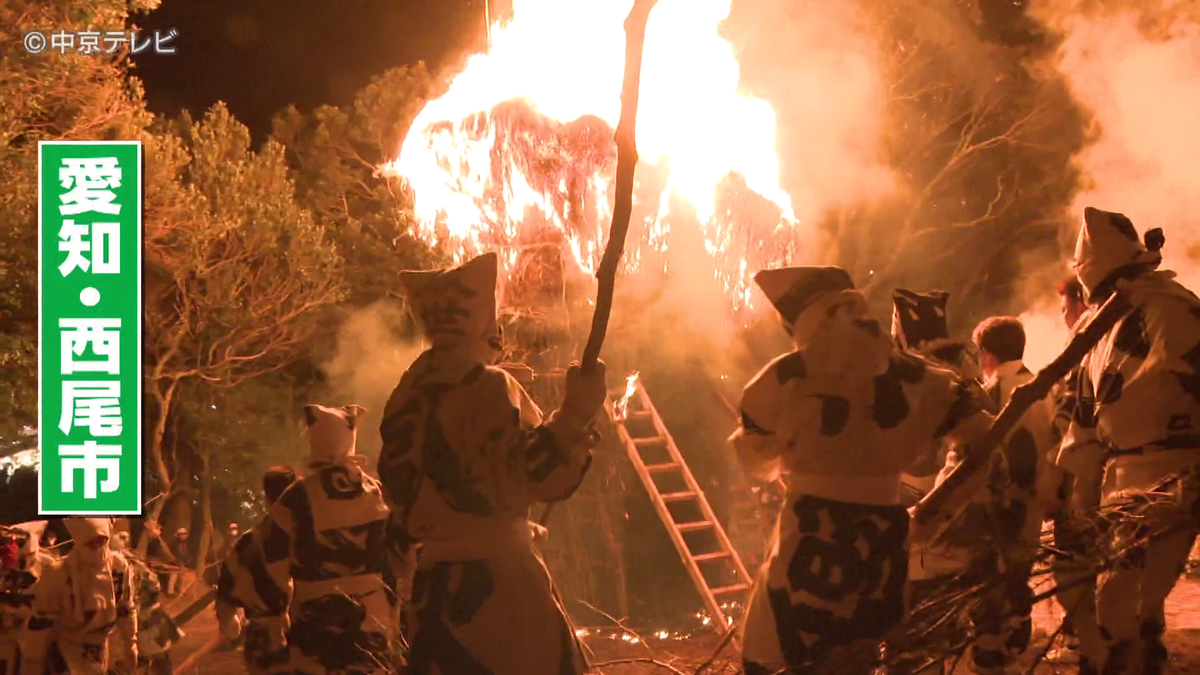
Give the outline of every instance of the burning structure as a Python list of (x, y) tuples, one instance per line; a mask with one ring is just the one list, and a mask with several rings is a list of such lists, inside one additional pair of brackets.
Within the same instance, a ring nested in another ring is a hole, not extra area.
[[(613, 201), (615, 154), (612, 132), (617, 119), (623, 45), (622, 23), (630, 3), (598, 3), (585, 1), (516, 0), (512, 22), (495, 32), (491, 50), (470, 60), (443, 96), (428, 103), (414, 122), (397, 159), (386, 168), (406, 178), (415, 195), (415, 214), (423, 237), (457, 252), (460, 260), (481, 250), (503, 250), (511, 266), (517, 246), (546, 240), (546, 230), (556, 230), (582, 270), (593, 272), (602, 252)], [(790, 258), (801, 238), (789, 199), (779, 186), (774, 113), (766, 102), (738, 93), (738, 66), (730, 45), (717, 34), (718, 24), (729, 14), (730, 0), (704, 0), (700, 2), (660, 2), (649, 22), (638, 121), (639, 165), (626, 271), (670, 270), (671, 249), (691, 239), (702, 246), (711, 272), (734, 309), (752, 303), (749, 279), (755, 269)], [(582, 22), (594, 27), (589, 31), (564, 31), (557, 28)]]
[[(711, 403), (696, 400), (696, 380), (709, 377), (695, 362), (679, 364), (678, 343), (650, 342), (646, 324), (670, 286), (687, 289), (686, 311), (726, 330), (744, 322), (756, 305), (751, 277), (759, 268), (791, 262), (806, 239), (778, 182), (774, 113), (767, 103), (738, 93), (738, 62), (716, 29), (730, 11), (730, 0), (664, 0), (658, 4), (648, 26), (638, 119), (638, 165), (628, 246), (605, 359), (614, 378), (640, 370), (654, 384), (656, 374), (687, 392), (687, 405), (721, 410), (698, 424), (672, 424), (671, 434), (636, 378), (614, 383), (613, 441), (628, 446), (599, 452), (588, 479), (554, 521), (546, 556), (564, 593), (614, 614), (652, 620), (629, 603), (640, 596), (661, 607), (665, 588), (691, 599), (666, 613), (700, 605), (687, 579), (691, 576), (710, 610), (702, 622), (725, 619), (720, 608), (735, 605), (745, 569), (701, 574), (696, 561), (756, 560), (764, 540), (750, 504), (735, 518), (732, 493), (751, 494), (743, 476), (721, 446), (733, 423), (710, 380)], [(561, 370), (582, 351), (595, 297), (594, 273), (605, 245), (614, 202), (616, 147), (613, 137), (622, 72), (623, 22), (631, 4), (568, 0), (516, 0), (511, 22), (494, 30), (490, 51), (472, 58), (441, 97), (429, 102), (414, 121), (398, 157), (386, 168), (410, 184), (420, 235), (461, 260), (487, 250), (499, 251), (506, 268), (501, 315), (508, 365), (544, 409), (558, 404)], [(682, 465), (677, 487), (655, 486), (647, 470)], [(635, 447), (658, 443), (675, 459), (643, 459)], [(667, 523), (668, 540), (656, 520), (709, 523), (683, 534)], [(593, 29), (566, 32), (553, 27), (583, 22)], [(716, 604), (703, 585), (723, 596)], [(633, 416), (650, 425), (639, 431)], [(583, 626), (597, 617), (579, 615)]]

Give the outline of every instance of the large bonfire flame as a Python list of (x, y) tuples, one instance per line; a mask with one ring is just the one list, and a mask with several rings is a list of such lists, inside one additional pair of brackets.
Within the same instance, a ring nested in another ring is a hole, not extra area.
[[(490, 51), (473, 57), (442, 98), (429, 102), (414, 122), (398, 157), (387, 169), (406, 178), (415, 193), (415, 214), (423, 239), (450, 248), (459, 260), (486, 250), (500, 250), (511, 264), (520, 246), (551, 241), (565, 247), (584, 270), (594, 270), (604, 249), (614, 196), (615, 146), (611, 135), (619, 117), (625, 41), (623, 22), (631, 6), (631, 0), (514, 0), (512, 21), (494, 29)], [(637, 129), (640, 162), (626, 269), (668, 267), (667, 243), (680, 237), (704, 242), (716, 276), (736, 308), (750, 303), (749, 276), (762, 267), (787, 261), (797, 241), (790, 200), (780, 187), (774, 112), (767, 102), (738, 93), (739, 68), (730, 45), (718, 33), (718, 26), (729, 13), (730, 0), (661, 0), (650, 17), (646, 39)]]

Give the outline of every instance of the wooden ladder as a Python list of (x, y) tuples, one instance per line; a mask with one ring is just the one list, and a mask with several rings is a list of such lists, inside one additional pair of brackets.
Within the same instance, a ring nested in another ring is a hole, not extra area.
[[(610, 392), (610, 402), (605, 408), (632, 463), (715, 624), (714, 628), (723, 633), (731, 623), (722, 609), (722, 602), (735, 598), (745, 600), (752, 583), (751, 578), (649, 397), (635, 375), (628, 380), (625, 388)], [(683, 507), (691, 504), (690, 512), (699, 516), (680, 522), (670, 506)], [(708, 579), (720, 576), (732, 582), (714, 586)], [(706, 533), (711, 533), (710, 537), (689, 541), (685, 535)], [(698, 551), (705, 539), (709, 545), (703, 548), (716, 549), (703, 552)]]

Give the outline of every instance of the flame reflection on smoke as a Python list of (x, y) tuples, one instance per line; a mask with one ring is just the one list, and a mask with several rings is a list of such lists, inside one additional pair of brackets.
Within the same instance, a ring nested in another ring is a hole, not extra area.
[(1023, 313), (1018, 317), (1025, 328), (1026, 340), (1024, 363), (1030, 370), (1036, 372), (1047, 365), (1062, 352), (1069, 337), (1069, 333), (1057, 309), (1041, 308), (1037, 310)]

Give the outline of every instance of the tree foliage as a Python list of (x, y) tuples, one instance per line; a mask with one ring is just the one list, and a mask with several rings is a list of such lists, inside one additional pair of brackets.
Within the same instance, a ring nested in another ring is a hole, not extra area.
[[(149, 461), (161, 490), (170, 490), (176, 472), (163, 454), (163, 440), (180, 384), (196, 379), (213, 388), (229, 388), (280, 369), (301, 358), (317, 330), (322, 312), (342, 298), (341, 255), (309, 211), (298, 206), (282, 146), (272, 141), (256, 152), (251, 149), (249, 132), (218, 103), (198, 122), (185, 116), (152, 135), (148, 143), (147, 205), (145, 210), (147, 383), (150, 407)], [(212, 458), (204, 445), (205, 470)]]
[[(314, 172), (294, 171), (281, 143), (272, 140), (256, 150), (246, 129), (219, 104), (199, 118), (161, 119), (146, 110), (140, 85), (123, 55), (27, 54), (20, 38), (30, 30), (123, 29), (131, 10), (149, 9), (157, 3), (93, 0), (86, 3), (14, 2), (0, 7), (0, 30), (5, 38), (0, 76), (0, 167), (6, 174), (6, 189), (0, 192), (0, 397), (9, 413), (0, 424), (0, 447), (6, 453), (23, 428), (37, 425), (37, 154), (39, 140), (141, 139), (145, 150), (145, 359), (149, 471), (159, 490), (169, 491), (180, 475), (195, 475), (199, 459), (235, 491), (247, 489), (270, 438), (280, 439), (281, 417), (294, 402), (277, 396), (280, 382), (300, 380), (300, 389), (313, 382), (310, 354), (330, 310), (345, 297), (346, 278), (339, 246), (355, 244), (346, 234), (365, 222), (370, 230), (386, 225), (378, 239), (389, 244), (403, 237), (401, 200), (364, 164), (340, 175), (314, 154)], [(358, 116), (329, 108), (308, 126), (315, 132), (313, 147), (328, 141), (345, 165), (373, 139), (379, 164), (396, 149), (407, 118), (403, 97), (418, 94), (416, 84), (392, 93), (393, 80), (380, 82), (360, 96)], [(354, 204), (343, 224), (332, 217), (340, 204)], [(420, 265), (418, 250), (407, 258), (410, 266)], [(405, 76), (419, 82), (419, 71)]]
[[(32, 0), (0, 3), (0, 132), (0, 175), (4, 175), (4, 188), (0, 192), (0, 404), (7, 412), (0, 421), (0, 455), (22, 447), (21, 429), (37, 426), (37, 174), (38, 142), (52, 140), (104, 140), (136, 137), (151, 118), (143, 106), (140, 82), (127, 77), (121, 60), (76, 54), (28, 54), (21, 38), (30, 30), (94, 28), (104, 30), (123, 28), (129, 3), (118, 0), (95, 0), (85, 3), (51, 3)], [(134, 9), (150, 9), (158, 3), (141, 0)]]
[(890, 92), (886, 154), (901, 186), (896, 196), (879, 205), (841, 213), (829, 224), (839, 263), (848, 268), (875, 303), (886, 304), (894, 287), (953, 290), (956, 304), (970, 308), (997, 308), (1015, 299), (1020, 270), (1037, 259), (1042, 265), (1059, 254), (1057, 238), (1078, 177), (1071, 158), (1084, 145), (1079, 113), (1061, 79), (1039, 75), (1036, 65), (1049, 46), (1018, 14), (1001, 27), (963, 13), (961, 4), (947, 0), (931, 3), (905, 2), (878, 7), (875, 19), (887, 38), (883, 44)]
[(432, 255), (427, 246), (412, 236), (412, 197), (400, 181), (380, 174), (384, 164), (397, 156), (410, 123), (419, 112), (431, 87), (431, 79), (424, 66), (394, 68), (373, 79), (356, 97), (352, 104), (344, 108), (325, 105), (305, 116), (293, 107), (282, 112), (274, 121), (272, 138), (284, 145), (296, 179), (296, 193), (299, 203), (312, 211), (316, 219), (345, 252), (349, 290), (348, 306), (363, 307), (379, 299), (394, 288), (396, 271), (421, 267)]
[(147, 328), (152, 338), (156, 380), (172, 381), (195, 376), (215, 385), (227, 386), (279, 368), (295, 358), (314, 329), (318, 310), (340, 299), (340, 255), (308, 211), (297, 205), (281, 146), (270, 142), (258, 153), (249, 148), (249, 132), (232, 118), (222, 104), (215, 106), (198, 124), (183, 118), (176, 134), (155, 138), (156, 189), (146, 208)]

